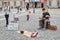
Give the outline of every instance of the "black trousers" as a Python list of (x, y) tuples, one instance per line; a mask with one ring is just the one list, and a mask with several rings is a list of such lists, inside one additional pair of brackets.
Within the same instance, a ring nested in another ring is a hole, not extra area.
[(8, 19), (7, 17), (6, 20), (6, 26), (9, 24)]
[(27, 15), (27, 22), (29, 19), (29, 15)]
[(29, 10), (29, 7), (26, 7), (26, 10)]
[(44, 4), (42, 2), (41, 4), (41, 8), (44, 8)]

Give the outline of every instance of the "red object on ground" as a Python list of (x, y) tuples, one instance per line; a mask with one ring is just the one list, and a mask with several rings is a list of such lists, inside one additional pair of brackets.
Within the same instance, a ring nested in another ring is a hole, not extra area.
[(38, 32), (37, 33), (33, 32), (31, 35), (32, 38), (35, 38), (37, 36)]
[(32, 37), (34, 34), (35, 33), (32, 33)]

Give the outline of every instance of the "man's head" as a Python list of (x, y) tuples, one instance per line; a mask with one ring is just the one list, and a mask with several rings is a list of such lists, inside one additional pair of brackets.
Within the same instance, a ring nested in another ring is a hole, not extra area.
[(29, 5), (29, 3), (26, 4)]
[(21, 7), (20, 10), (21, 11), (22, 11)]
[(44, 7), (42, 10), (44, 12), (46, 12)]

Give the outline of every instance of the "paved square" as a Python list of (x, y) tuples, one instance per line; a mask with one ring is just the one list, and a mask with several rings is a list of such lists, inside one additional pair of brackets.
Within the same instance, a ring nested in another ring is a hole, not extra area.
[[(34, 13), (36, 14), (32, 13), (30, 15), (30, 20), (28, 22), (26, 19), (26, 15), (22, 16), (19, 17), (19, 30), (25, 30), (33, 32), (33, 31), (37, 31), (39, 36), (39, 37), (32, 39), (33, 38), (29, 38), (23, 35), (19, 34), (15, 31), (8, 31), (6, 26), (5, 28), (5, 22), (2, 22), (1, 21), (0, 19), (0, 23), (0, 40), (60, 40), (60, 9), (49, 9), (49, 12), (51, 16), (50, 21), (52, 22), (50, 23), (57, 26), (58, 30), (54, 31), (50, 30), (38, 30), (39, 26), (39, 19), (37, 19), (41, 16), (42, 12), (41, 9), (35, 9), (36, 12)], [(4, 13), (5, 12), (0, 12), (0, 14)], [(31, 9), (30, 9), (31, 11), (33, 10)], [(1, 24), (2, 23), (2, 25)]]

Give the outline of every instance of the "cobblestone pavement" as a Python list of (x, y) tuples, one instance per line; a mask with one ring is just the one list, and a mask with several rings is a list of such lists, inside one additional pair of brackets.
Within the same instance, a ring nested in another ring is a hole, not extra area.
[[(0, 40), (60, 40), (60, 9), (49, 9), (49, 12), (51, 16), (50, 21), (51, 21), (51, 24), (56, 25), (58, 27), (58, 30), (55, 31), (52, 31), (52, 30), (38, 30), (39, 27), (39, 19), (38, 20), (39, 16), (41, 16), (41, 13), (42, 13), (41, 9), (37, 9), (35, 10), (36, 11), (35, 14), (31, 12), (31, 14), (30, 14), (30, 20), (28, 21), (26, 20), (26, 15), (19, 17), (19, 30), (27, 30), (27, 31), (31, 31), (32, 33), (33, 31), (37, 31), (39, 36), (33, 39), (33, 38), (29, 38), (25, 36), (24, 35), (18, 34), (16, 31), (9, 31), (7, 30), (7, 27), (5, 27), (5, 23), (3, 21), (2, 24), (4, 24), (4, 25), (0, 25)], [(4, 12), (0, 12), (0, 13), (4, 13)], [(32, 11), (32, 9), (31, 10)], [(0, 23), (1, 23), (1, 22)]]

